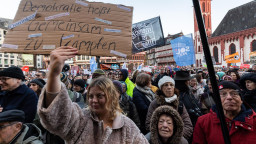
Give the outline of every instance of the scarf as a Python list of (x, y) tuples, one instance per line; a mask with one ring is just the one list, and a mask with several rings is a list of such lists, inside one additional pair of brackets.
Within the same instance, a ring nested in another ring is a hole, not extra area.
[(136, 84), (136, 88), (145, 95), (147, 99), (151, 102), (155, 99), (155, 95), (150, 88), (146, 86), (144, 87), (143, 88), (137, 85)]

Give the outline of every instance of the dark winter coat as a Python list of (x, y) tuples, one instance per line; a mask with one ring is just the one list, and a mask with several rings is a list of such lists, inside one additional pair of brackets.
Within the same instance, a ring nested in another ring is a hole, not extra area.
[[(230, 139), (232, 144), (255, 144), (256, 142), (256, 114), (252, 109), (248, 110), (242, 105), (241, 111), (238, 116), (237, 116), (232, 120), (226, 118), (226, 120), (229, 132)], [(194, 130), (193, 137), (193, 144), (224, 144), (224, 141), (222, 133), (220, 121), (218, 117), (217, 118), (216, 108), (213, 108), (209, 113), (200, 117), (199, 117)]]
[(136, 107), (132, 101), (131, 97), (129, 96), (125, 93), (124, 92), (121, 96), (120, 102), (119, 103), (121, 108), (126, 115), (128, 117), (136, 124), (139, 129), (140, 127), (140, 121), (138, 113)]
[(146, 135), (146, 137), (148, 140), (150, 144), (162, 144), (162, 143), (159, 136), (158, 129), (158, 123), (159, 119), (162, 114), (166, 114), (172, 117), (174, 126), (175, 130), (174, 128), (173, 134), (169, 140), (168, 139), (168, 144), (188, 144), (187, 140), (184, 138), (183, 137), (183, 129), (184, 123), (183, 125), (182, 119), (177, 111), (170, 106), (164, 105), (166, 106), (161, 106), (156, 109), (153, 114), (151, 119), (150, 128), (150, 133)]
[(143, 134), (146, 134), (147, 133), (145, 125), (146, 117), (149, 106), (151, 102), (147, 99), (145, 95), (135, 87), (133, 91), (133, 102), (135, 105), (138, 112), (139, 117), (141, 125), (140, 129)]
[(242, 95), (243, 101), (244, 102), (247, 109), (248, 109), (252, 108), (255, 112), (256, 110), (256, 89), (254, 90), (245, 90)]
[(179, 102), (185, 106), (188, 113), (190, 117), (191, 121), (194, 127), (196, 123), (198, 117), (202, 115), (201, 108), (201, 107), (198, 100), (196, 100), (196, 98), (189, 92), (180, 92)]
[[(178, 99), (177, 99), (171, 103), (167, 103), (165, 100), (165, 97), (162, 95), (157, 95), (155, 99), (150, 105), (147, 113), (146, 124), (146, 128), (149, 132), (150, 128), (150, 121), (153, 113), (157, 108), (161, 106), (166, 105), (173, 107), (174, 109), (178, 111), (179, 101)], [(182, 111), (180, 114), (181, 117), (184, 124), (183, 131), (184, 132), (183, 135), (186, 139), (188, 139), (192, 136), (193, 130), (193, 126), (191, 122), (190, 118), (184, 105)]]
[(215, 105), (215, 102), (213, 98), (213, 93), (208, 90), (208, 91), (202, 94), (200, 100), (201, 105), (202, 109), (201, 109), (203, 114), (205, 114), (209, 113), (212, 106)]
[(38, 98), (38, 97), (34, 91), (26, 86), (27, 85), (23, 84), (19, 86), (19, 87), (12, 91), (4, 91), (4, 92), (0, 94), (0, 104), (2, 108), (3, 106), (3, 111), (11, 110), (16, 109), (24, 111), (25, 115), (25, 123), (32, 123), (35, 117), (37, 108)]

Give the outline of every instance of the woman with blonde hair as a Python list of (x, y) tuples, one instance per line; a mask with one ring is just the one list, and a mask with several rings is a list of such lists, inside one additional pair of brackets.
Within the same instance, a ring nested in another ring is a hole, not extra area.
[(148, 143), (145, 138), (140, 132), (136, 125), (127, 117), (121, 114), (121, 110), (119, 106), (119, 96), (111, 80), (107, 78), (98, 78), (92, 81), (88, 89), (87, 96), (88, 109), (81, 109), (76, 103), (72, 103), (68, 95), (65, 85), (60, 83), (59, 74), (64, 64), (64, 61), (77, 55), (78, 50), (75, 48), (65, 46), (56, 49), (51, 52), (50, 64), (51, 70), (50, 70), (47, 83), (41, 94), (38, 105), (38, 112), (43, 126), (48, 130), (64, 139), (67, 144), (79, 144), (90, 143), (94, 144), (119, 143)]

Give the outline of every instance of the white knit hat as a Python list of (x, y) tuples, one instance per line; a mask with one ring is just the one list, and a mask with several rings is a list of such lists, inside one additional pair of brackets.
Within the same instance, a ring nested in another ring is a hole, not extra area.
[(175, 87), (175, 82), (172, 78), (168, 76), (165, 76), (163, 77), (159, 80), (158, 85), (158, 86), (161, 91), (161, 87), (164, 83), (169, 82), (171, 82)]

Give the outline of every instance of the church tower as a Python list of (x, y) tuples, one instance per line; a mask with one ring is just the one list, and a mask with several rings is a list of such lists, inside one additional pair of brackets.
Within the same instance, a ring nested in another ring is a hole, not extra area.
[[(194, 45), (196, 57), (196, 66), (198, 67), (202, 66), (202, 62), (204, 58), (203, 55), (203, 50), (200, 35), (196, 18), (195, 13), (194, 11)], [(212, 33), (211, 16), (211, 0), (200, 0), (200, 2), (201, 10), (205, 26), (207, 37), (210, 37)]]

